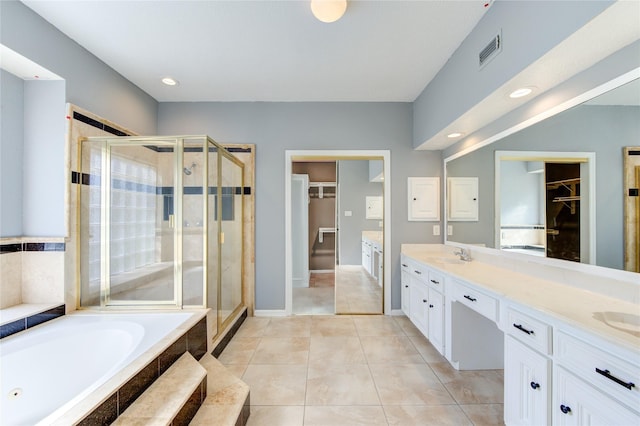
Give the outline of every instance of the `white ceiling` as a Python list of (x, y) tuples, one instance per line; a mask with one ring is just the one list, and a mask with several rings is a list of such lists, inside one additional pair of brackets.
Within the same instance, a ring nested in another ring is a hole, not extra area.
[[(26, 5), (132, 82), (159, 101), (414, 101), (486, 12), (489, 1), (406, 1), (402, 0), (380, 1), (350, 0), (345, 16), (337, 22), (329, 24), (318, 22), (311, 13), (309, 1), (242, 1), (45, 1), (23, 0)], [(167, 87), (159, 81), (167, 75), (181, 81), (178, 87)]]

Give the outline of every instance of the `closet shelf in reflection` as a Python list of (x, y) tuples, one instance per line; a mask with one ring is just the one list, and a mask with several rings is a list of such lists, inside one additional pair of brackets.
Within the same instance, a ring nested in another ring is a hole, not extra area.
[(335, 197), (336, 195), (336, 182), (309, 182), (309, 193), (310, 197), (316, 198)]
[(318, 233), (318, 239), (319, 243), (323, 243), (325, 233), (335, 233), (336, 231), (336, 229), (331, 227), (320, 227)]

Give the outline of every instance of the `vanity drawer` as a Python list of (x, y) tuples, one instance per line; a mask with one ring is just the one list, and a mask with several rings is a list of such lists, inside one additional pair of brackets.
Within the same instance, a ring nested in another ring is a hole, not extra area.
[(577, 376), (591, 383), (597, 388), (616, 399), (632, 407), (640, 407), (640, 365), (629, 362), (599, 348), (558, 330), (556, 346), (554, 349), (556, 362), (573, 372)]
[(444, 286), (444, 275), (432, 270), (428, 270), (428, 285), (437, 290), (441, 292), (443, 292)]
[(519, 340), (542, 353), (547, 355), (551, 354), (551, 346), (552, 330), (551, 326), (541, 321), (524, 314), (512, 308), (508, 308), (507, 313), (507, 332)]
[(456, 281), (453, 287), (453, 295), (456, 300), (491, 320), (497, 323), (498, 319), (498, 301), (494, 297), (487, 295), (459, 282)]

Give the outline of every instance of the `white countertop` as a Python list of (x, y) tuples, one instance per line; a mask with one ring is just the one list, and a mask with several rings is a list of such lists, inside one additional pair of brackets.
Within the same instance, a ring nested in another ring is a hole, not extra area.
[(374, 243), (377, 243), (382, 249), (383, 243), (383, 232), (381, 231), (362, 231), (362, 238), (364, 238)]
[(611, 312), (627, 314), (636, 316), (640, 315), (640, 305), (602, 294), (570, 286), (558, 281), (547, 280), (492, 265), (484, 262), (473, 260), (469, 262), (454, 263), (458, 257), (452, 254), (456, 247), (436, 244), (402, 244), (402, 254), (454, 277), (475, 285), (500, 297), (535, 309), (577, 328), (585, 330), (613, 343), (620, 345), (640, 354), (640, 334), (619, 330), (608, 325), (593, 315), (598, 312)]

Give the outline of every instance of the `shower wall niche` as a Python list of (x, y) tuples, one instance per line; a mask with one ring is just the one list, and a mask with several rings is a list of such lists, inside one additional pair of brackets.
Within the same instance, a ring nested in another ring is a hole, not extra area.
[(89, 137), (81, 142), (79, 165), (81, 185), (78, 200), (78, 246), (80, 287), (79, 306), (85, 308), (97, 307), (111, 309), (138, 307), (153, 308), (169, 308), (208, 307), (215, 311), (218, 322), (222, 324), (242, 307), (243, 212), (244, 164), (207, 136), (175, 137)]

